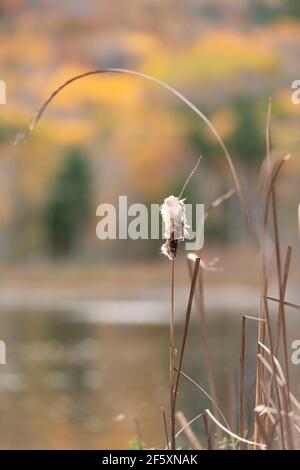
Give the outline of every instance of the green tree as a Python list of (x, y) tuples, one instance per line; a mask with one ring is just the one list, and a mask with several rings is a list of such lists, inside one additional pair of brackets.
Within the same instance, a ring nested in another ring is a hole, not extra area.
[(254, 107), (250, 99), (246, 98), (241, 98), (236, 101), (234, 106), (237, 117), (237, 122), (234, 130), (229, 139), (228, 146), (238, 158), (250, 164), (262, 160), (265, 150), (265, 142), (263, 134), (260, 129), (257, 117), (255, 113)]
[(299, 0), (287, 0), (287, 10), (288, 14), (289, 14), (296, 17), (300, 17), (300, 4)]
[(55, 179), (53, 184), (51, 193), (45, 205), (43, 217), (50, 250), (51, 254), (55, 256), (71, 255), (77, 248), (84, 229), (88, 221), (89, 217), (91, 186), (91, 179), (88, 162), (82, 149), (78, 148), (70, 148), (67, 152), (63, 165)]

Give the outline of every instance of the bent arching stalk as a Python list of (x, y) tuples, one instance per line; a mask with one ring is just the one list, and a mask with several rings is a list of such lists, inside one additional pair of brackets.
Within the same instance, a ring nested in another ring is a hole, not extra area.
[[(207, 117), (188, 99), (177, 90), (160, 79), (144, 73), (128, 69), (114, 68), (107, 68), (103, 69), (98, 69), (86, 72), (75, 76), (63, 83), (56, 89), (52, 93), (42, 105), (31, 122), (29, 126), (25, 131), (32, 131), (35, 127), (42, 117), (47, 107), (62, 90), (72, 83), (86, 77), (101, 74), (123, 74), (142, 78), (161, 86), (175, 96), (197, 115), (208, 127), (220, 145), (223, 151), (233, 179), (236, 191), (238, 195), (246, 227), (253, 252), (254, 258), (257, 263), (257, 244), (246, 201), (242, 188), (239, 177), (231, 157), (221, 137), (216, 129)], [(170, 392), (171, 410), (171, 448), (175, 450), (175, 398), (174, 393), (175, 389), (173, 361), (174, 359), (174, 329), (173, 325), (174, 305), (174, 260), (172, 260), (171, 291), (170, 331), (170, 382), (171, 388)], [(24, 134), (16, 138), (17, 142), (24, 137)], [(231, 432), (226, 429), (226, 432)]]
[[(129, 69), (115, 68), (104, 68), (90, 71), (77, 75), (69, 79), (52, 92), (45, 102), (42, 105), (29, 125), (29, 131), (33, 130), (41, 118), (48, 106), (59, 93), (70, 84), (83, 78), (99, 74), (124, 74), (142, 78), (155, 83), (161, 86), (173, 94), (197, 115), (208, 127), (220, 145), (223, 151), (233, 178), (234, 183), (240, 202), (241, 208), (255, 260), (257, 261), (257, 245), (253, 228), (250, 217), (248, 208), (239, 177), (231, 157), (221, 137), (216, 129), (207, 117), (187, 98), (174, 88), (163, 81), (157, 78), (147, 74)], [(21, 140), (24, 134), (17, 137), (17, 141)]]

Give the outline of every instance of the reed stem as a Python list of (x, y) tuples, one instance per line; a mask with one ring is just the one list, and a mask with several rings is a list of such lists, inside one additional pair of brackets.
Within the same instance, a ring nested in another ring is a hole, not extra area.
[(175, 439), (175, 404), (174, 395), (175, 391), (174, 368), (174, 345), (175, 341), (174, 328), (174, 305), (175, 267), (175, 258), (171, 262), (171, 290), (170, 307), (169, 330), (169, 365), (170, 387), (170, 424), (171, 450), (175, 450), (176, 446)]

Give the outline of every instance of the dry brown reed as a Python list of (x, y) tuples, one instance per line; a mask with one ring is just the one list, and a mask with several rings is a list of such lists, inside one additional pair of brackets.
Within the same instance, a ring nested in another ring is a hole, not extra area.
[[(239, 429), (238, 434), (234, 430), (236, 420), (232, 410), (233, 406), (229, 403), (228, 419), (224, 416), (218, 396), (217, 381), (213, 360), (209, 347), (209, 333), (206, 321), (204, 298), (204, 273), (206, 266), (203, 260), (204, 252), (201, 256), (191, 255), (188, 259), (191, 281), (190, 293), (188, 301), (178, 367), (174, 363), (174, 274), (175, 260), (171, 262), (170, 350), (170, 435), (168, 435), (165, 412), (163, 411), (165, 433), (168, 448), (176, 449), (176, 438), (184, 432), (192, 448), (216, 449), (220, 447), (220, 436), (229, 438), (227, 447), (237, 449), (300, 449), (300, 404), (291, 390), (289, 371), (286, 318), (285, 307), (300, 310), (300, 306), (285, 299), (292, 254), (292, 246), (287, 247), (284, 265), (282, 259), (280, 233), (280, 224), (278, 216), (276, 182), (290, 155), (285, 153), (278, 161), (274, 161), (272, 153), (271, 122), (271, 99), (268, 107), (266, 133), (266, 158), (263, 166), (267, 168), (264, 178), (264, 209), (260, 241), (256, 237), (240, 178), (233, 161), (219, 133), (207, 117), (188, 99), (175, 89), (161, 80), (137, 71), (115, 68), (91, 70), (71, 78), (58, 87), (43, 104), (27, 129), (32, 130), (40, 120), (47, 107), (62, 90), (72, 83), (90, 76), (101, 74), (123, 74), (141, 78), (159, 85), (179, 99), (205, 123), (221, 147), (233, 179), (234, 188), (209, 205), (205, 217), (235, 193), (239, 200), (255, 263), (259, 285), (258, 295), (260, 299), (258, 318), (241, 315), (240, 342), (239, 390), (237, 401)], [(209, 386), (209, 392), (182, 370), (194, 295), (200, 323), (200, 329)], [(255, 384), (255, 405), (249, 420), (246, 416), (244, 381), (245, 373), (245, 353), (248, 319), (258, 320), (256, 377)], [(181, 413), (176, 412), (176, 405), (181, 377), (185, 378), (201, 392), (211, 404), (214, 412), (207, 408), (189, 421)], [(278, 295), (271, 297), (268, 293), (268, 285), (271, 275), (267, 260), (265, 247), (270, 224), (274, 247)], [(191, 428), (192, 424), (202, 417), (204, 424), (205, 445), (201, 444), (201, 439)], [(275, 334), (272, 330), (269, 308), (269, 301), (277, 305), (277, 324)], [(277, 357), (281, 346), (283, 350), (284, 370)], [(228, 396), (234, 393), (229, 384), (229, 379), (226, 375)], [(176, 415), (181, 427), (176, 434), (175, 423)]]

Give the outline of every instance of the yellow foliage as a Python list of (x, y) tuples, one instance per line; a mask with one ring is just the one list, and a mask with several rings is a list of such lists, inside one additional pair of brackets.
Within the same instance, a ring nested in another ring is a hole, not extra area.
[(292, 94), (295, 90), (291, 88), (287, 89), (284, 89), (279, 91), (275, 97), (274, 99), (275, 103), (279, 106), (280, 110), (288, 114), (300, 117), (300, 104), (298, 105), (294, 104), (292, 101)]
[[(235, 118), (233, 110), (229, 108), (225, 108), (218, 111), (212, 116), (211, 120), (213, 124), (216, 128), (223, 139), (228, 138), (226, 137), (230, 136), (234, 129), (235, 125)], [(213, 140), (214, 138), (210, 132), (209, 134)]]
[(118, 123), (118, 130), (115, 137), (114, 142), (113, 154), (119, 155), (119, 159), (125, 160), (126, 172), (123, 176), (123, 179), (131, 190), (136, 191), (145, 196), (150, 198), (154, 194), (165, 189), (167, 183), (170, 184), (174, 179), (178, 178), (179, 172), (178, 160), (184, 161), (184, 156), (186, 151), (181, 135), (181, 130), (176, 119), (171, 116), (168, 112), (160, 110), (159, 114), (154, 111), (149, 110), (146, 114), (143, 109), (139, 108), (131, 111), (129, 115), (123, 115), (123, 122)]
[[(68, 87), (56, 98), (56, 107), (62, 106), (66, 107), (71, 106), (86, 105), (90, 103), (96, 105), (99, 101), (103, 104), (122, 106), (132, 105), (139, 100), (141, 92), (140, 81), (134, 78), (118, 75), (105, 74), (82, 78), (80, 81), (74, 83)], [(52, 75), (47, 86), (48, 90), (52, 91), (65, 81), (74, 76), (89, 70), (76, 67), (61, 67), (56, 73)]]
[(270, 33), (274, 36), (272, 37), (280, 38), (284, 39), (285, 38), (292, 42), (296, 40), (298, 43), (299, 39), (300, 27), (299, 22), (295, 20), (290, 17), (289, 18), (285, 17), (282, 17), (280, 21), (278, 21), (274, 24), (270, 30)]
[(272, 49), (262, 45), (255, 40), (255, 35), (250, 33), (249, 34), (225, 31), (213, 31), (201, 36), (194, 42), (176, 50), (170, 50), (166, 47), (161, 46), (150, 58), (145, 61), (143, 69), (148, 72), (172, 81), (179, 81), (183, 80), (189, 83), (193, 82), (197, 79), (208, 80), (219, 80), (221, 87), (223, 78), (228, 78), (237, 73), (248, 71), (255, 71), (259, 72), (272, 70), (278, 64), (278, 56)]
[(88, 144), (91, 140), (93, 135), (94, 127), (91, 123), (89, 118), (85, 119), (68, 119), (58, 120), (52, 121), (48, 134), (51, 140), (56, 142), (59, 145), (73, 145)]
[(136, 33), (131, 33), (127, 34), (122, 38), (122, 42), (125, 48), (129, 51), (140, 55), (145, 56), (156, 51), (160, 46), (160, 42), (152, 35), (139, 32), (134, 32)]
[(32, 35), (27, 31), (23, 32), (21, 29), (14, 31), (14, 34), (7, 36), (7, 34), (0, 36), (1, 44), (5, 44), (5, 47), (0, 47), (0, 58), (1, 62), (5, 62), (23, 64), (28, 68), (33, 66), (37, 66), (52, 61), (55, 56), (55, 51), (51, 43), (51, 40), (45, 36), (37, 38), (33, 31)]

